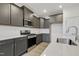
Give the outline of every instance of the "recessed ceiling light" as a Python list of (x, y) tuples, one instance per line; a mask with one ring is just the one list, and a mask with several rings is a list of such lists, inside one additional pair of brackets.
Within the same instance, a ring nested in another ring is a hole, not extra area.
[(45, 13), (48, 11), (45, 9), (42, 11)]
[(62, 8), (62, 5), (59, 5), (59, 8)]

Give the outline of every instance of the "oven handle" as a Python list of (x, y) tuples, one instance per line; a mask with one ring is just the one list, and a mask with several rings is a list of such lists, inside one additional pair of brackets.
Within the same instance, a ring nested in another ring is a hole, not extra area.
[(31, 36), (28, 36), (28, 39), (33, 38), (35, 38), (37, 36), (35, 35)]

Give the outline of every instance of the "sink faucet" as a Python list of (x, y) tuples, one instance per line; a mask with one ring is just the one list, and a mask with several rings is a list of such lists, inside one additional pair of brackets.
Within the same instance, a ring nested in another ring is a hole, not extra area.
[(76, 33), (71, 35), (75, 35), (75, 42), (77, 39), (78, 28), (75, 26), (70, 26), (66, 32), (70, 32), (68, 31), (72, 28), (74, 28), (76, 32), (74, 32)]

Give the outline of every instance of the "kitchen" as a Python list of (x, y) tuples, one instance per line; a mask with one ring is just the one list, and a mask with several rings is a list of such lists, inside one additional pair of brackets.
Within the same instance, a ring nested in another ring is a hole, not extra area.
[[(78, 19), (79, 11), (78, 12), (79, 8), (79, 4), (71, 3), (73, 4), (68, 3), (70, 4), (64, 3), (0, 3), (0, 56), (61, 56), (66, 55), (70, 56), (73, 55), (79, 55), (78, 50), (79, 49), (78, 44), (79, 44), (78, 41), (79, 41), (78, 38), (78, 27), (79, 23)], [(76, 8), (76, 12), (75, 10)]]
[[(29, 52), (31, 50), (35, 48), (36, 46), (43, 42), (46, 42), (47, 46), (46, 44), (47, 47), (48, 43), (50, 43), (50, 41), (49, 36), (50, 38), (49, 31), (49, 24), (48, 26), (43, 23), (45, 22), (41, 22), (39, 17), (35, 15), (34, 15), (33, 11), (32, 11), (25, 6), (21, 4), (17, 3), (18, 4), (14, 3), (3, 3), (1, 4), (0, 5), (0, 9), (1, 7), (0, 12), (0, 56), (19, 56)], [(39, 24), (42, 23), (42, 25)], [(35, 46), (35, 47), (31, 47), (34, 46)], [(25, 5), (27, 5), (26, 3)], [(43, 19), (42, 17), (41, 19)]]
[[(29, 55), (29, 52), (31, 57), (32, 54), (36, 56), (37, 55), (41, 55), (41, 54), (45, 49), (51, 41), (50, 38), (50, 27), (51, 23), (62, 23), (62, 11), (57, 12), (55, 15), (55, 12), (53, 16), (51, 13), (50, 17), (53, 18), (53, 17), (56, 18), (60, 18), (60, 20), (57, 20), (59, 19), (52, 21), (52, 18), (50, 21), (48, 16), (47, 18), (46, 10), (42, 10), (44, 11), (44, 13), (42, 12), (40, 13), (44, 14), (45, 12), (46, 16), (45, 14), (44, 16), (40, 14), (39, 17), (35, 12), (31, 11), (34, 10), (30, 8), (32, 7), (28, 7), (31, 5), (33, 7), (36, 5), (38, 5), (37, 8), (40, 4), (40, 3), (32, 5), (33, 4), (23, 3), (4, 3), (0, 4), (0, 48), (1, 46), (0, 51), (0, 56), (16, 56), (25, 55), (25, 56)], [(39, 47), (40, 46), (39, 50), (41, 47), (41, 53), (38, 49), (34, 50), (37, 52), (35, 52), (30, 53), (30, 51), (31, 51), (37, 47)], [(44, 9), (45, 5), (49, 5), (49, 6), (53, 4), (42, 4), (40, 5), (43, 5), (43, 8), (41, 9)], [(58, 5), (60, 4), (56, 4), (54, 5)], [(62, 9), (60, 8), (59, 8), (60, 10)], [(36, 53), (39, 52), (38, 54)]]

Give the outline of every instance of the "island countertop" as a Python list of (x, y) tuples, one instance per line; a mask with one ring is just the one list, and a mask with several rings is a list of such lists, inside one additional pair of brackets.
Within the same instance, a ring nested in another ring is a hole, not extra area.
[(50, 43), (43, 53), (42, 52), (41, 56), (79, 56), (79, 46), (75, 46), (66, 44), (56, 43)]

